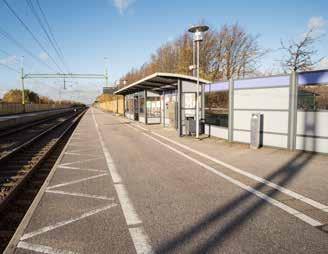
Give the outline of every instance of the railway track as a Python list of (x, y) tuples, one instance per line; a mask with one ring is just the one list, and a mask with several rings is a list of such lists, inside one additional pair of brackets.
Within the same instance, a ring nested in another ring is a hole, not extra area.
[(4, 159), (4, 157), (9, 156), (12, 152), (13, 154), (17, 148), (18, 150), (21, 145), (42, 133), (42, 132), (46, 131), (53, 126), (59, 124), (72, 115), (72, 111), (70, 112), (65, 112), (61, 114), (56, 115), (49, 118), (37, 121), (16, 127), (5, 130), (0, 131), (0, 160)]
[(79, 110), (72, 115), (57, 123), (44, 130), (18, 146), (5, 156), (0, 159), (0, 252), (2, 253), (8, 243), (15, 232), (19, 224), (49, 173), (73, 130), (85, 111)]

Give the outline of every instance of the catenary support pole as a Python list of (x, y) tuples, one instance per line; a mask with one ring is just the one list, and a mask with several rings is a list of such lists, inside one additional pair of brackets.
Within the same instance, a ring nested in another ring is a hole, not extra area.
[(24, 62), (24, 56), (22, 56), (21, 61), (21, 80), (22, 94), (22, 98), (23, 112), (25, 112), (25, 93), (24, 78), (24, 70), (23, 66)]

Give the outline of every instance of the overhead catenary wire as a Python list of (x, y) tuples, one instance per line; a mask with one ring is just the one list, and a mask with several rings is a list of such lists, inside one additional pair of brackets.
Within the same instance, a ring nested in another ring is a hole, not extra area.
[(8, 69), (17, 73), (20, 73), (20, 71), (6, 64), (0, 62), (0, 66), (2, 66)]
[[(43, 20), (42, 19), (35, 8), (33, 3), (32, 0), (26, 0), (26, 2), (32, 13), (36, 19), (39, 24), (41, 28), (45, 34), (49, 42), (53, 48), (58, 58), (65, 67), (66, 68), (68, 72), (70, 72), (63, 55), (62, 56), (62, 52), (59, 47), (59, 46), (54, 37), (52, 33), (51, 35), (50, 32), (48, 25), (47, 24), (47, 28), (44, 24), (44, 23), (48, 23), (46, 20), (46, 22)], [(46, 17), (42, 18), (45, 19)], [(48, 29), (49, 31), (49, 32), (47, 31)]]
[[(61, 48), (55, 37), (52, 29), (48, 21), (44, 11), (43, 10), (39, 1), (40, 0), (36, 0), (37, 5), (42, 16), (46, 25), (47, 25), (49, 32), (60, 53), (63, 59), (65, 60), (65, 59), (63, 52), (61, 49)], [(66, 62), (66, 60), (65, 62), (69, 70), (69, 67)], [(69, 71), (70, 73), (70, 70)]]
[(6, 56), (7, 58), (11, 58), (12, 56), (12, 60), (17, 63), (18, 63), (18, 62), (15, 55), (13, 54), (11, 54), (4, 50), (0, 48), (0, 52)]
[(0, 49), (0, 53), (1, 52), (7, 56), (12, 56), (12, 54), (11, 54), (6, 51), (2, 49)]
[(38, 45), (49, 57), (54, 64), (59, 70), (60, 72), (64, 72), (62, 70), (55, 60), (45, 47), (42, 44), (34, 34), (32, 31), (26, 24), (19, 16), (9, 3), (8, 4), (7, 0), (2, 0), (5, 4), (7, 7), (20, 23), (31, 36)]
[(44, 65), (50, 69), (51, 70), (56, 72), (56, 70), (47, 63), (41, 60), (36, 56), (29, 50), (25, 47), (19, 42), (13, 36), (7, 32), (2, 28), (0, 26), (0, 35), (4, 38), (10, 41), (14, 44), (19, 48), (23, 50), (24, 51), (36, 61), (40, 64), (43, 65)]

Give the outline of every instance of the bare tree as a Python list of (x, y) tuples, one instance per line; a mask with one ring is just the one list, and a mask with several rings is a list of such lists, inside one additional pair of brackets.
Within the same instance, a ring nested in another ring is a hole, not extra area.
[(220, 30), (215, 37), (216, 39), (213, 50), (213, 58), (211, 62), (211, 79), (214, 80), (235, 78), (239, 78), (256, 74), (257, 66), (259, 59), (267, 52), (261, 49), (258, 44), (258, 36), (254, 36), (248, 33), (238, 24), (233, 25), (224, 25)]
[(282, 50), (286, 51), (286, 57), (282, 61), (282, 66), (284, 70), (301, 71), (311, 70), (315, 64), (319, 63), (323, 59), (314, 59), (315, 55), (317, 54), (317, 50), (314, 49), (315, 43), (319, 40), (320, 36), (316, 36), (316, 29), (310, 28), (301, 39), (297, 41), (293, 40), (289, 41), (288, 45), (281, 41)]
[[(223, 25), (219, 31), (212, 29), (206, 32), (204, 36), (204, 40), (201, 44), (200, 59), (200, 77), (214, 81), (233, 78), (238, 78), (256, 74), (257, 66), (259, 58), (263, 56), (266, 52), (261, 49), (258, 44), (258, 36), (253, 36), (245, 31), (238, 23), (231, 25)], [(190, 71), (188, 67), (192, 64), (193, 44), (192, 34), (186, 32), (175, 40), (164, 44), (152, 55), (150, 61), (146, 63), (139, 69), (133, 69), (120, 79), (127, 80), (128, 85), (139, 79), (155, 72), (170, 72), (191, 75)]]

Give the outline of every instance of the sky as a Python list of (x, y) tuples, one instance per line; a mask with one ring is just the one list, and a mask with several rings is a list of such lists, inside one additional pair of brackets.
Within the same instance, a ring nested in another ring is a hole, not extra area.
[[(148, 60), (152, 53), (164, 43), (173, 40), (188, 29), (191, 25), (203, 20), (212, 28), (218, 29), (225, 24), (232, 24), (237, 22), (253, 35), (259, 35), (259, 46), (270, 51), (259, 65), (262, 71), (270, 70), (279, 67), (278, 61), (281, 57), (280, 42), (300, 38), (309, 27), (316, 27), (322, 35), (321, 39), (316, 45), (319, 57), (328, 57), (328, 36), (324, 36), (328, 27), (328, 1), (324, 0), (310, 1), (306, 0), (264, 1), (255, 0), (249, 1), (240, 0), (230, 1), (208, 0), (196, 1), (190, 0), (70, 0), (39, 0), (48, 22), (64, 56), (70, 71), (74, 73), (104, 73), (105, 65), (108, 66), (110, 84), (118, 79), (133, 67), (139, 67)], [(0, 30), (8, 33), (33, 54), (34, 58), (0, 34), (0, 97), (7, 90), (20, 87), (19, 73), (8, 69), (1, 64), (8, 65), (16, 70), (20, 70), (21, 62), (21, 56), (25, 56), (23, 63), (25, 73), (53, 73), (59, 69), (52, 63), (51, 56), (63, 68), (49, 42), (28, 5), (31, 1), (33, 6), (37, 7), (36, 0), (0, 0)], [(63, 80), (26, 80), (26, 87), (53, 98), (77, 99), (90, 103), (101, 91), (104, 80), (68, 80), (67, 89), (63, 90)], [(5, 5), (6, 1), (13, 9), (41, 43), (42, 49)], [(328, 58), (324, 58), (320, 67), (328, 67)], [(52, 66), (50, 70), (45, 64)]]

